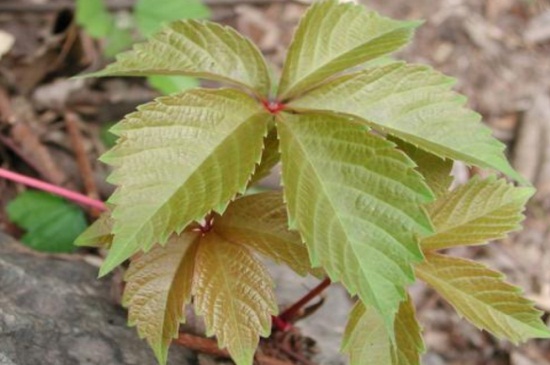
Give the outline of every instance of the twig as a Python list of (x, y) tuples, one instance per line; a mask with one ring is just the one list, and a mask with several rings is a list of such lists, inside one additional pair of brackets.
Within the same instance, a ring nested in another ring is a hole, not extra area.
[(92, 207), (99, 210), (103, 211), (107, 209), (105, 203), (95, 199), (93, 199), (79, 193), (54, 185), (32, 178), (15, 173), (2, 168), (0, 168), (0, 178), (4, 178), (19, 183), (66, 198), (77, 203)]
[(313, 299), (319, 295), (327, 288), (332, 284), (329, 278), (325, 278), (322, 282), (305, 295), (299, 300), (294, 304), (288, 308), (279, 315), (279, 319), (280, 319), (286, 322), (291, 322), (302, 308)]
[[(92, 168), (83, 145), (83, 140), (78, 125), (78, 117), (74, 112), (67, 111), (64, 117), (66, 126), (75, 155), (79, 171), (82, 177), (85, 191), (88, 197), (98, 200), (99, 196), (96, 184), (94, 178)], [(95, 207), (91, 213), (96, 217), (99, 216), (99, 212)]]

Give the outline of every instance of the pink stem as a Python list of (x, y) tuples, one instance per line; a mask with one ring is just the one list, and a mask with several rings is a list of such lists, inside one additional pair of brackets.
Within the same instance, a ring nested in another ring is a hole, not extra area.
[(79, 193), (63, 188), (32, 178), (25, 176), (0, 168), (0, 177), (31, 187), (63, 197), (77, 203), (95, 208), (96, 209), (103, 211), (107, 210), (106, 204), (101, 201), (91, 198)]

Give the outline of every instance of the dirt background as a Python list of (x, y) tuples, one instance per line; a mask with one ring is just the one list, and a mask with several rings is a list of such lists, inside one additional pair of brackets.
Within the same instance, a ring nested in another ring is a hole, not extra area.
[[(425, 19), (426, 23), (418, 32), (413, 44), (400, 55), (410, 61), (429, 64), (458, 79), (457, 89), (469, 97), (470, 106), (482, 114), (496, 136), (508, 145), (508, 153), (516, 168), (532, 181), (539, 191), (528, 208), (524, 231), (505, 240), (485, 247), (456, 250), (455, 254), (477, 259), (505, 272), (510, 281), (522, 287), (547, 317), (550, 310), (550, 114), (550, 0), (364, 0), (365, 5), (391, 16), (402, 19)], [(137, 105), (149, 101), (158, 94), (150, 89), (142, 79), (73, 80), (68, 78), (80, 72), (97, 69), (107, 62), (101, 58), (100, 44), (78, 29), (72, 20), (73, 1), (0, 0), (0, 29), (15, 37), (15, 43), (0, 61), (0, 166), (72, 189), (76, 189), (96, 198), (105, 199), (113, 189), (103, 181), (108, 171), (95, 159), (106, 150), (100, 137), (102, 126), (118, 120)], [(446, 303), (421, 285), (412, 288), (428, 348), (425, 364), (550, 365), (550, 341), (532, 341), (520, 348), (495, 339), (461, 320)], [(256, 42), (276, 67), (280, 68), (295, 26), (305, 7), (305, 2), (278, 0), (207, 0), (213, 11), (213, 19), (233, 26)], [(18, 237), (21, 232), (6, 218), (4, 206), (23, 188), (0, 179), (0, 229)], [(131, 1), (111, 0), (109, 5), (123, 11)], [(457, 180), (464, 180), (473, 171), (457, 166)], [(90, 219), (97, 212), (89, 211)]]

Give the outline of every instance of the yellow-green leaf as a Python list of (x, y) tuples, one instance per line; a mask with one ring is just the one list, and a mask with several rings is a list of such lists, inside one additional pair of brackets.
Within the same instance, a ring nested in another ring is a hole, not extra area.
[(453, 165), (453, 161), (448, 159), (446, 160), (412, 145), (397, 139), (391, 138), (389, 139), (395, 141), (400, 149), (408, 155), (417, 165), (417, 170), (426, 180), (426, 182), (436, 197), (440, 197), (448, 192), (453, 181), (453, 177), (450, 175)]
[(112, 230), (113, 222), (110, 212), (103, 212), (97, 220), (93, 223), (83, 232), (80, 235), (75, 242), (75, 246), (82, 246), (102, 248), (110, 248), (113, 240)]
[(507, 183), (504, 179), (496, 179), (495, 175), (484, 180), (476, 176), (467, 183), (445, 194), (428, 207), (432, 221), (436, 229), (434, 234), (422, 239), (421, 244), (423, 250), (437, 250), (462, 245), (470, 245), (483, 244), (490, 240), (503, 238), (510, 232), (521, 228), (520, 222), (524, 219), (523, 212), (526, 202), (534, 192), (532, 188), (520, 188)]
[(410, 297), (405, 301), (401, 303), (395, 322), (396, 341), (392, 344), (392, 340), (386, 329), (382, 318), (374, 309), (365, 307), (363, 303), (358, 301), (350, 314), (343, 340), (342, 351), (350, 356), (351, 365), (420, 365), (420, 356), (425, 350), (421, 334), (421, 329), (416, 319), (414, 306)]
[(200, 235), (193, 232), (185, 232), (178, 236), (174, 235), (166, 246), (159, 246), (133, 260), (125, 276), (126, 286), (124, 291), (123, 304), (129, 311), (129, 325), (136, 325), (139, 336), (146, 339), (153, 349), (160, 364), (166, 364), (168, 348), (173, 338), (177, 337), (180, 323), (184, 321), (184, 305), (190, 301), (193, 279), (195, 254)]
[(281, 192), (269, 192), (246, 196), (238, 199), (231, 204), (223, 215), (215, 220), (215, 229), (218, 234), (228, 241), (244, 245), (270, 258), (279, 263), (285, 263), (300, 275), (305, 275), (311, 272), (318, 275), (318, 270), (313, 270), (310, 265), (307, 249), (298, 233), (288, 229), (288, 220), (286, 208)]
[(320, 82), (333, 75), (395, 51), (408, 43), (419, 22), (402, 22), (382, 17), (375, 12), (369, 11), (362, 6), (349, 3), (341, 3), (337, 0), (322, 0), (314, 3), (303, 17), (293, 38), (284, 67), (278, 95), (281, 100), (291, 98), (313, 87)]
[(386, 66), (370, 68), (353, 74), (340, 77), (306, 94), (299, 99), (291, 102), (289, 107), (299, 110), (335, 111), (356, 116), (372, 127), (400, 138), (440, 157), (463, 161), (468, 164), (498, 170), (520, 181), (526, 182), (509, 164), (503, 153), (504, 145), (491, 136), (491, 131), (480, 122), (480, 115), (464, 107), (466, 98), (452, 91), (454, 80), (435, 71), (427, 66), (394, 63)]
[(132, 50), (119, 55), (115, 63), (109, 65), (106, 69), (88, 76), (131, 76), (174, 75), (191, 76), (235, 84), (249, 88), (262, 95), (267, 95), (270, 89), (270, 80), (268, 69), (261, 53), (254, 44), (231, 28), (222, 26), (213, 22), (193, 20), (181, 20), (173, 23), (144, 43), (136, 44)]
[(264, 141), (264, 151), (263, 149), (261, 160), (249, 182), (249, 186), (253, 185), (269, 175), (274, 166), (280, 161), (279, 145), (277, 133), (276, 128), (273, 127), (265, 138)]
[(541, 312), (534, 309), (532, 302), (522, 297), (520, 289), (504, 282), (502, 273), (493, 271), (482, 265), (468, 260), (450, 257), (433, 253), (427, 253), (425, 262), (416, 267), (417, 276), (431, 286), (449, 302), (456, 309), (459, 314), (467, 319), (477, 327), (485, 330), (500, 338), (505, 338), (515, 343), (521, 342), (531, 338), (550, 338), (550, 332), (540, 319)]
[(173, 232), (180, 233), (190, 222), (202, 219), (211, 210), (222, 212), (230, 200), (238, 193), (244, 193), (249, 179), (261, 157), (263, 142), (270, 116), (249, 96), (239, 91), (228, 89), (212, 90), (197, 89), (177, 95), (162, 97), (151, 103), (142, 106), (113, 128), (120, 137), (116, 146), (101, 158), (116, 168), (109, 178), (109, 182), (119, 186), (109, 201), (114, 205), (112, 216), (115, 222), (113, 227), (114, 241), (100, 274), (104, 275), (133, 254), (141, 250), (146, 251), (156, 243), (164, 244)]
[(394, 144), (370, 133), (367, 127), (348, 118), (326, 114), (308, 114), (296, 115), (283, 113), (278, 120), (278, 128), (282, 158), (284, 190), (290, 218), (290, 227), (299, 231), (308, 246), (313, 266), (322, 266), (333, 281), (342, 281), (351, 294), (358, 293), (362, 300), (380, 312), (389, 329), (393, 329), (393, 319), (401, 301), (405, 298), (405, 286), (415, 280), (411, 264), (423, 260), (415, 235), (419, 233), (428, 234), (432, 231), (431, 224), (421, 205), (432, 200), (432, 196), (422, 177), (413, 169), (415, 165), (406, 155), (396, 150)]
[(204, 316), (207, 329), (207, 335), (216, 335), (220, 348), (226, 348), (237, 365), (252, 365), (254, 354), (259, 342), (259, 336), (267, 337), (271, 330), (271, 315), (278, 313), (273, 291), (273, 283), (267, 271), (259, 261), (243, 246), (229, 242), (213, 232), (209, 232), (201, 241), (196, 260), (196, 270), (194, 288), (195, 307), (197, 314)]

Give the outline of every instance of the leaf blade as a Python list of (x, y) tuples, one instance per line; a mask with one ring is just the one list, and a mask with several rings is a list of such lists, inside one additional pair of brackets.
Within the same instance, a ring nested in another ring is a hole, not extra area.
[(483, 180), (477, 176), (455, 190), (448, 192), (428, 207), (429, 212), (436, 230), (433, 235), (422, 238), (421, 243), (422, 250), (438, 250), (458, 246), (483, 244), (490, 240), (504, 238), (509, 232), (521, 229), (520, 223), (524, 219), (523, 212), (526, 202), (535, 191), (531, 188), (517, 188), (502, 179), (497, 179), (493, 176)]
[(173, 338), (177, 338), (180, 323), (185, 320), (184, 305), (191, 300), (195, 255), (199, 234), (192, 232), (185, 232), (181, 235), (172, 237), (169, 243), (165, 246), (159, 246), (133, 260), (125, 276), (126, 285), (123, 298), (123, 305), (129, 310), (128, 321), (130, 326), (136, 326), (140, 338), (145, 338), (153, 349), (160, 364), (166, 364), (169, 345)]
[(409, 42), (414, 29), (421, 23), (417, 22), (400, 22), (380, 16), (376, 12), (368, 11), (362, 6), (349, 3), (340, 3), (336, 0), (316, 1), (308, 10), (302, 19), (296, 31), (285, 62), (278, 97), (283, 100), (291, 98), (301, 93), (329, 77), (342, 71), (395, 51)]
[(521, 182), (527, 182), (509, 164), (503, 153), (504, 145), (491, 136), (491, 131), (480, 122), (481, 118), (478, 114), (464, 107), (465, 98), (450, 90), (454, 83), (452, 79), (434, 71), (429, 66), (409, 65), (402, 63), (395, 63), (386, 66), (371, 68), (350, 75), (346, 75), (327, 83), (315, 90), (290, 103), (289, 107), (298, 110), (330, 110), (353, 115), (360, 118), (370, 126), (382, 132), (393, 135), (440, 157), (463, 161), (468, 164), (500, 171)]
[(271, 258), (276, 262), (286, 264), (303, 277), (309, 273), (319, 276), (318, 270), (313, 270), (309, 264), (309, 258), (306, 246), (302, 242), (299, 233), (288, 230), (288, 218), (281, 192), (269, 192), (246, 196), (236, 200), (231, 204), (223, 215), (215, 220), (215, 228), (216, 232), (230, 242), (241, 244)]
[(396, 341), (393, 345), (390, 335), (385, 329), (383, 320), (374, 309), (365, 307), (363, 303), (358, 301), (350, 314), (344, 335), (342, 351), (349, 355), (351, 365), (378, 365), (382, 364), (395, 365), (420, 365), (420, 355), (426, 350), (422, 339), (420, 326), (417, 322), (413, 302), (409, 296), (406, 301), (402, 302), (396, 317), (395, 325)]
[(260, 52), (254, 44), (231, 28), (222, 26), (212, 22), (192, 20), (176, 21), (146, 42), (135, 45), (133, 49), (118, 56), (116, 62), (110, 65), (106, 69), (86, 76), (136, 76), (171, 75), (190, 76), (224, 82), (248, 88), (262, 95), (267, 95), (270, 89), (270, 79), (267, 66)]
[(78, 236), (75, 242), (75, 246), (82, 246), (102, 248), (110, 248), (114, 237), (112, 233), (113, 220), (112, 220), (110, 212), (103, 212), (98, 219), (94, 222), (83, 232)]
[(194, 289), (195, 307), (197, 314), (204, 316), (207, 328), (207, 335), (216, 335), (220, 348), (227, 348), (233, 360), (239, 365), (252, 365), (254, 355), (260, 336), (267, 337), (271, 329), (271, 315), (278, 313), (273, 291), (273, 284), (267, 271), (259, 261), (251, 255), (245, 247), (228, 242), (215, 233), (211, 232), (202, 239), (197, 255)]
[[(410, 264), (423, 259), (413, 232), (431, 232), (431, 224), (420, 204), (432, 200), (431, 193), (420, 176), (413, 170), (414, 164), (403, 154), (395, 150), (393, 144), (369, 133), (366, 127), (340, 116), (311, 114), (295, 115), (285, 114), (278, 122), (283, 168), (284, 191), (289, 213), (291, 228), (297, 229), (308, 246), (313, 267), (322, 265), (332, 281), (342, 281), (352, 295), (358, 293), (362, 300), (377, 309), (383, 316), (389, 327), (393, 329), (393, 317), (405, 295), (403, 287), (414, 280)], [(362, 230), (356, 227), (369, 227)]]
[(502, 273), (493, 271), (482, 265), (471, 261), (428, 252), (425, 262), (416, 266), (417, 276), (431, 286), (451, 304), (461, 316), (466, 318), (477, 327), (485, 330), (500, 338), (505, 338), (517, 344), (529, 338), (550, 338), (550, 332), (540, 320), (540, 312), (533, 307), (533, 303), (520, 295), (520, 289), (504, 282)]
[(114, 206), (112, 213), (115, 223), (113, 227), (114, 241), (108, 256), (100, 271), (100, 276), (105, 274), (139, 250), (147, 251), (156, 243), (164, 244), (173, 232), (180, 233), (189, 223), (201, 219), (212, 210), (221, 212), (237, 193), (243, 193), (256, 164), (261, 157), (262, 145), (269, 117), (253, 99), (240, 91), (228, 89), (212, 90), (197, 89), (181, 94), (160, 98), (139, 108), (137, 112), (130, 114), (112, 129), (121, 137), (117, 145), (101, 159), (115, 167), (108, 181), (119, 186), (109, 200)]

